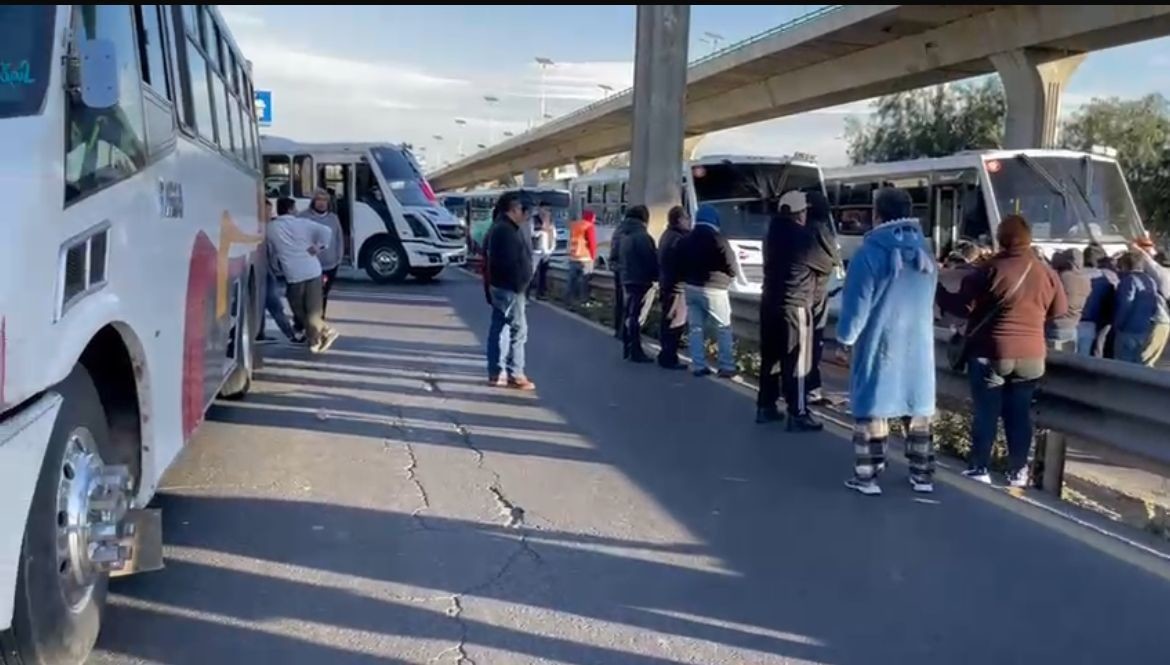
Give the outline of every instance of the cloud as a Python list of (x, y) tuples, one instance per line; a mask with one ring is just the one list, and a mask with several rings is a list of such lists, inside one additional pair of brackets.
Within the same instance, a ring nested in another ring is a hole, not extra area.
[(227, 23), (229, 30), (234, 34), (241, 32), (246, 32), (251, 28), (260, 28), (266, 25), (265, 19), (256, 12), (252, 7), (239, 5), (219, 5), (221, 15)]
[(249, 40), (243, 50), (253, 62), (256, 81), (275, 80), (296, 82), (306, 85), (354, 90), (375, 89), (383, 86), (396, 91), (436, 89), (467, 85), (466, 80), (437, 76), (402, 63), (376, 63), (322, 54), (295, 48), (288, 42)]
[(541, 77), (541, 68), (535, 63), (530, 64), (520, 79), (507, 86), (508, 93), (515, 97), (528, 98), (540, 98), (542, 87), (545, 99), (571, 100), (592, 102), (598, 100), (606, 93), (600, 86), (608, 86), (615, 92), (631, 87), (633, 79), (633, 61), (587, 61), (583, 62), (558, 62), (544, 70), (543, 83)]

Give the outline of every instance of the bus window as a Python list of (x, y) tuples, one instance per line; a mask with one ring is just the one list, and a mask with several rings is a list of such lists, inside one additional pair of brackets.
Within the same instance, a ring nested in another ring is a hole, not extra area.
[(811, 191), (822, 187), (819, 170), (811, 166), (778, 162), (748, 163), (723, 162), (696, 165), (690, 170), (698, 204), (709, 204), (716, 208), (720, 215), (722, 233), (730, 239), (763, 239), (772, 216), (774, 201), (789, 190)]
[(968, 186), (967, 190), (962, 197), (960, 217), (962, 221), (959, 235), (961, 239), (976, 241), (986, 246), (990, 246), (992, 240), (990, 224), (981, 186)]
[(846, 183), (842, 182), (832, 188), (834, 194), (835, 204), (832, 212), (838, 226), (838, 234), (849, 236), (862, 236), (873, 228), (872, 212), (873, 204), (872, 198), (875, 187), (872, 183)]
[(134, 21), (130, 5), (78, 5), (74, 8), (72, 33), (75, 49), (81, 40), (104, 39), (113, 42), (119, 67), (118, 84), (120, 88), (118, 105), (114, 108), (100, 110), (87, 108), (77, 96), (69, 95), (66, 114), (65, 199), (67, 203), (132, 175), (146, 164), (145, 127)]
[(291, 194), (290, 179), (291, 170), (289, 157), (284, 155), (264, 155), (266, 197), (271, 198), (287, 197)]
[(410, 158), (403, 150), (395, 148), (379, 147), (372, 148), (371, 152), (386, 183), (400, 204), (406, 206), (430, 206), (435, 204), (434, 195), (422, 174), (418, 171)]
[(315, 176), (312, 157), (308, 155), (297, 155), (294, 160), (293, 177), (293, 196), (296, 198), (312, 198), (315, 189), (314, 182), (314, 176)]
[(168, 82), (159, 9), (159, 5), (136, 5), (140, 44), (140, 52), (142, 75), (143, 80), (160, 95), (168, 99), (172, 99)]

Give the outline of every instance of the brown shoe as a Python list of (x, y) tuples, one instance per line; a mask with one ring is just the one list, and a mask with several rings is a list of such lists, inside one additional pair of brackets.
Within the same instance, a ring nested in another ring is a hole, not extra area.
[(525, 377), (513, 377), (508, 380), (507, 386), (511, 388), (524, 391), (533, 391), (536, 387), (534, 383), (533, 383)]

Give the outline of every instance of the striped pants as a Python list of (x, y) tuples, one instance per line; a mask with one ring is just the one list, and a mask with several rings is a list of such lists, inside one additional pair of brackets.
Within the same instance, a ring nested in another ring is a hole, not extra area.
[(785, 400), (788, 414), (792, 416), (806, 415), (808, 411), (807, 397), (808, 391), (807, 382), (812, 371), (814, 356), (814, 328), (811, 308), (789, 307), (770, 309), (766, 303), (761, 310), (761, 351), (760, 386), (757, 401), (758, 408), (773, 408), (782, 393)]
[[(855, 453), (855, 475), (858, 480), (867, 481), (875, 479), (885, 468), (887, 445), (890, 434), (890, 421), (881, 417), (876, 419), (860, 419), (854, 424), (853, 441)], [(935, 461), (932, 419), (928, 417), (902, 418), (906, 446), (905, 450), (912, 478), (917, 481), (930, 482), (934, 471)]]

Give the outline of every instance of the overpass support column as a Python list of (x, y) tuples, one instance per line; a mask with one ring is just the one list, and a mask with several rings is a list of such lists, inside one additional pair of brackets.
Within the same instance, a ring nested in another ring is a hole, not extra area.
[(1048, 52), (1021, 49), (993, 55), (991, 59), (1003, 82), (1007, 105), (1005, 136), (1005, 148), (1012, 149), (1039, 148), (1054, 148), (1057, 144), (1062, 93), (1067, 81), (1085, 58), (1085, 54), (1078, 54), (1056, 59)]
[(666, 226), (669, 207), (681, 203), (679, 197), (682, 162), (690, 5), (637, 5), (637, 20), (633, 102), (633, 119), (629, 199), (630, 204), (644, 203), (650, 210), (650, 234), (657, 238)]

